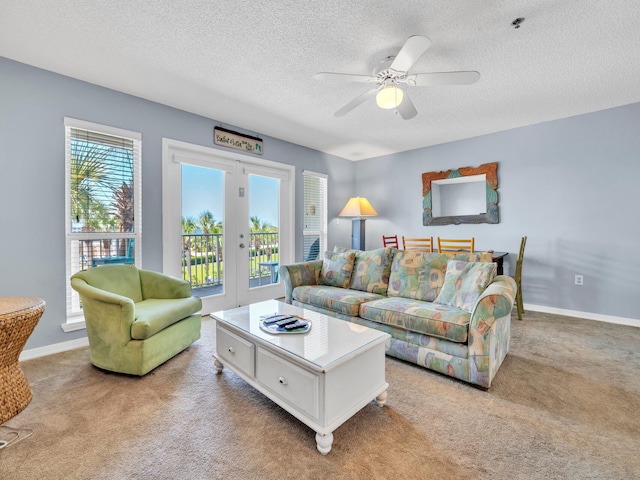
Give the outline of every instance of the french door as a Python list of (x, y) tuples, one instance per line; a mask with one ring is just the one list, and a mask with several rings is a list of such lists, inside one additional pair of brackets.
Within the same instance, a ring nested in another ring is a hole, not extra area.
[(193, 294), (203, 299), (203, 314), (283, 296), (284, 290), (279, 274), (279, 265), (293, 262), (294, 167), (230, 152), (163, 139), (163, 272), (191, 282)]

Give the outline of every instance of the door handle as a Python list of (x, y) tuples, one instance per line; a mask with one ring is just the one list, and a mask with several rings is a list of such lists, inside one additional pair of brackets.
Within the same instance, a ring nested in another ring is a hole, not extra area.
[(240, 243), (239, 246), (241, 248), (245, 248), (245, 244), (244, 243)]

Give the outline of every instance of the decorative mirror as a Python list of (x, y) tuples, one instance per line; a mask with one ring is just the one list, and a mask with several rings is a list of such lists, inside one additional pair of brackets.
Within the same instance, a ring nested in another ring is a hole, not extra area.
[(498, 195), (497, 162), (480, 165), (476, 168), (466, 167), (438, 172), (427, 172), (422, 174), (423, 216), (423, 222), (424, 226), (435, 225), (460, 224), (499, 223)]

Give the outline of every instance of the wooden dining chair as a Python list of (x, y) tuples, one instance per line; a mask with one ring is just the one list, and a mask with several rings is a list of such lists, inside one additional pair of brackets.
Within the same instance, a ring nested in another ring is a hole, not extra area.
[(442, 253), (448, 251), (456, 251), (463, 252), (474, 253), (474, 236), (470, 239), (443, 239), (438, 236), (438, 253)]
[(394, 248), (399, 249), (398, 237), (397, 235), (387, 236), (383, 235), (382, 237), (383, 241), (383, 246), (386, 247), (390, 247)]
[(403, 250), (409, 250), (429, 252), (433, 252), (433, 237), (425, 238), (409, 238), (402, 236)]
[(521, 281), (522, 267), (524, 253), (527, 237), (523, 236), (521, 240), (520, 248), (518, 256), (516, 262), (516, 268), (514, 277), (513, 277), (517, 285), (516, 302), (518, 315), (518, 319), (522, 321), (522, 315), (524, 312)]

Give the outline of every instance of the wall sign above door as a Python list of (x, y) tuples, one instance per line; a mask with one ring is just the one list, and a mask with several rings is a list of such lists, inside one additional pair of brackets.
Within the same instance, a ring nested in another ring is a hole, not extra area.
[(242, 134), (225, 129), (221, 127), (214, 127), (214, 144), (236, 149), (255, 154), (262, 155), (263, 153), (263, 140), (257, 137)]

